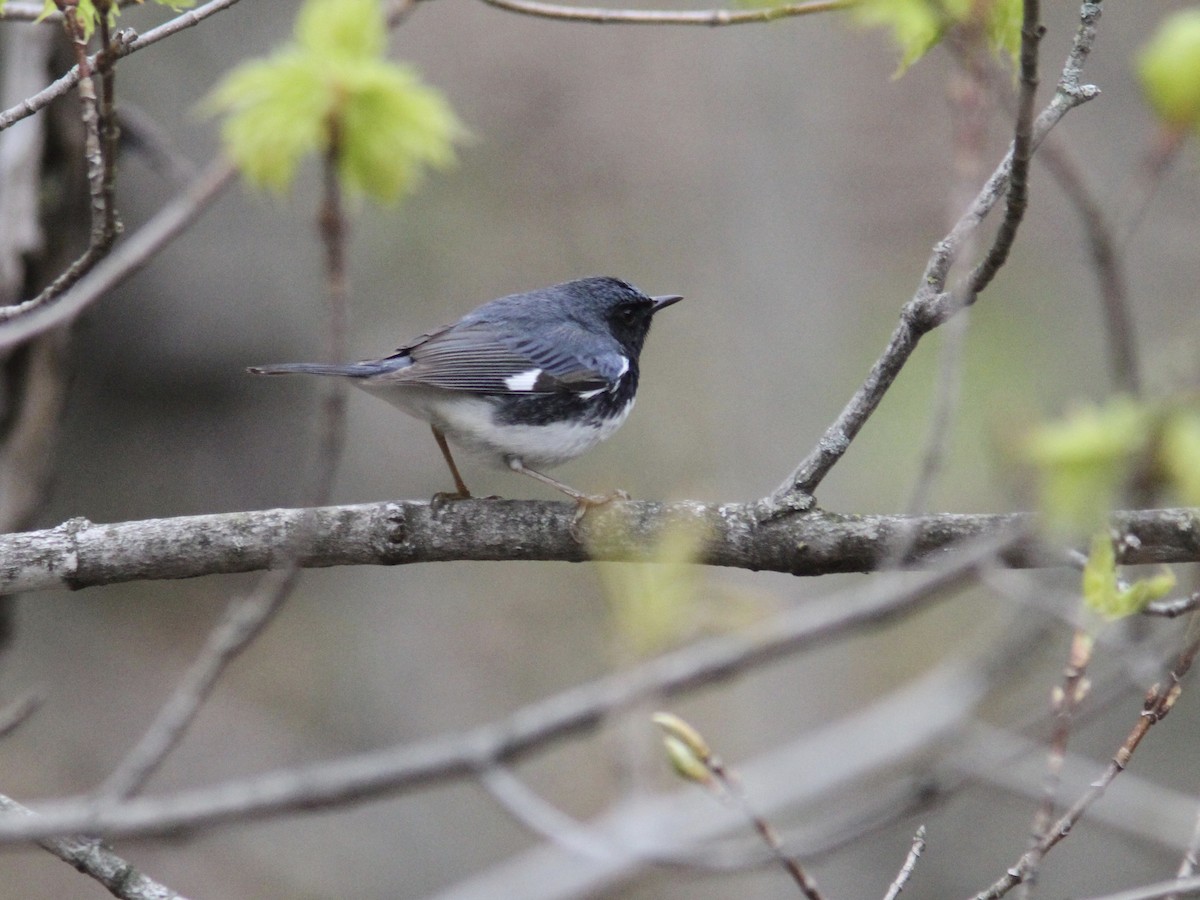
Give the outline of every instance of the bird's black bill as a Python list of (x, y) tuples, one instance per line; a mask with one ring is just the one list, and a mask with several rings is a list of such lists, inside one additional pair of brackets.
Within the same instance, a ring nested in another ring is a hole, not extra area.
[(676, 303), (683, 299), (683, 295), (664, 295), (650, 298), (653, 302), (653, 312), (656, 313), (667, 307)]

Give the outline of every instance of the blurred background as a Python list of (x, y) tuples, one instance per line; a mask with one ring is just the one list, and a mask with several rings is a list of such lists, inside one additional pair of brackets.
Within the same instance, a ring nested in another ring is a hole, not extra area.
[[(359, 207), (353, 217), (351, 359), (377, 355), (494, 297), (588, 274), (618, 274), (651, 293), (686, 296), (656, 323), (645, 352), (639, 406), (616, 438), (555, 474), (588, 492), (623, 488), (638, 498), (757, 499), (782, 481), (861, 382), (918, 283), (930, 249), (960, 213), (963, 195), (948, 106), (955, 66), (942, 49), (893, 80), (898, 56), (887, 35), (830, 15), (722, 29), (606, 26), (541, 21), (466, 2), (421, 3), (391, 39), (392, 51), (445, 93), (473, 135), (454, 170), (433, 175), (399, 208)], [(297, 504), (315, 460), (316, 383), (247, 377), (247, 364), (317, 358), (323, 344), (323, 280), (315, 223), (318, 173), (314, 164), (286, 198), (235, 187), (190, 232), (78, 322), (53, 488), (35, 527), (80, 515), (101, 522)], [(150, 790), (156, 792), (418, 740), (488, 722), (542, 697), (607, 673), (628, 658), (593, 566), (519, 563), (311, 571), (281, 616), (230, 673)], [(228, 577), (22, 596), (1, 673), (6, 696), (40, 689), (45, 707), (0, 747), (3, 792), (23, 801), (90, 790), (139, 737), (231, 596), (251, 589), (254, 578)], [(961, 395), (945, 469), (928, 504), (935, 511), (999, 511), (1029, 507), (1029, 486), (1007, 460), (1012, 441), (1029, 422), (1110, 390), (1102, 317), (1081, 227), (1050, 178), (1035, 166), (1030, 210), (1009, 264), (970, 315)], [(173, 841), (121, 841), (116, 848), (134, 864), (190, 897), (424, 897), (446, 891), (539, 844), (473, 783), (343, 809), (226, 828)], [(677, 704), (734, 766), (875, 701), (952, 655), (987, 647), (1035, 612), (978, 590), (883, 630), (772, 666)], [(831, 897), (882, 896), (919, 821), (928, 825), (931, 845), (910, 887), (917, 897), (958, 896), (984, 888), (1024, 851), (1035, 799), (984, 780), (849, 847), (811, 857), (808, 865)], [(230, 65), (265, 53), (289, 38), (296, 2), (246, 2), (120, 63), (117, 96), (156, 122), (197, 164), (218, 154), (217, 127), (196, 106)], [(1200, 174), (1190, 147), (1167, 177), (1125, 250), (1139, 345), (1151, 386), (1174, 385), (1194, 369), (1200, 268)], [(1174, 2), (1151, 2), (1107, 8), (1086, 77), (1104, 91), (1058, 128), (1111, 215), (1120, 215), (1155, 129), (1132, 75), (1131, 58)], [(818, 496), (827, 510), (888, 513), (906, 508), (927, 438), (941, 336), (930, 337)], [(560, 746), (518, 767), (523, 778), (570, 814), (587, 819), (644, 792), (679, 789), (641, 719)], [(427, 428), (363, 394), (350, 397), (349, 440), (333, 502), (425, 498), (452, 485)], [(1081, 830), (1046, 863), (1044, 896), (1095, 892), (1172, 875), (1191, 821), (1163, 839), (1101, 823)], [(702, 571), (693, 639), (866, 581)], [(776, 867), (712, 877), (664, 867), (594, 889), (595, 897), (797, 897), (796, 889)], [(982, 715), (1003, 726), (1042, 712), (1064, 662), (1069, 629), (1061, 625), (1011, 659)], [(1196, 793), (1197, 697), (1189, 694), (1139, 754), (1134, 767), (1180, 803)], [(1071, 745), (1102, 765), (1134, 722), (1145, 685), (1140, 655), (1102, 650), (1097, 675), (1123, 685)], [(102, 897), (104, 891), (41, 851), (5, 851), (0, 897)], [(122, 162), (118, 203), (131, 232), (178, 190), (133, 154)], [(1076, 25), (1076, 4), (1047, 4), (1041, 100), (1048, 99)], [(466, 462), (463, 475), (478, 495), (554, 498), (533, 481)], [(814, 830), (866, 782), (775, 817), (783, 832)], [(1021, 576), (1018, 590), (1048, 596), (1075, 583), (1072, 574)], [(989, 173), (1009, 140), (1003, 114), (982, 138)], [(121, 22), (144, 31), (168, 15), (158, 7), (127, 10)]]

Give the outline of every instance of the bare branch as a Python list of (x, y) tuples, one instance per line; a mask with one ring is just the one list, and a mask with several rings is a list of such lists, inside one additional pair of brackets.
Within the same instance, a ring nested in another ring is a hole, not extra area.
[(1068, 745), (1078, 708), (1090, 691), (1090, 683), (1086, 675), (1095, 644), (1093, 638), (1085, 628), (1077, 628), (1071, 642), (1068, 661), (1064, 668), (1062, 684), (1053, 689), (1051, 702), (1054, 724), (1043, 782), (1043, 794), (1032, 824), (1028, 867), (1021, 887), (1023, 899), (1030, 896), (1029, 890), (1036, 881), (1044, 852), (1041, 846), (1053, 823), (1066, 760)]
[(1191, 641), (1179, 656), (1165, 683), (1157, 683), (1148, 691), (1138, 720), (1104, 771), (1060, 818), (1046, 831), (1045, 835), (995, 882), (975, 896), (975, 900), (997, 900), (1021, 883), (1034, 871), (1040, 859), (1070, 834), (1089, 808), (1102, 797), (1113, 782), (1126, 768), (1135, 751), (1153, 726), (1164, 719), (1172, 710), (1182, 690), (1182, 679), (1190, 669), (1200, 648), (1200, 638)]
[[(682, 520), (703, 522), (710, 535), (700, 562), (709, 565), (810, 575), (874, 571), (884, 563), (927, 568), (964, 540), (1016, 531), (1030, 537), (1038, 521), (1033, 514), (944, 514), (932, 516), (845, 516), (820, 511), (763, 524), (749, 505), (711, 506), (696, 502), (628, 502), (610, 511), (611, 516), (584, 522), (587, 545), (573, 532), (574, 505), (560, 502), (472, 499), (440, 504), (418, 501), (214, 514), (102, 524), (74, 518), (52, 529), (0, 536), (0, 593), (82, 588), (129, 581), (181, 578), (285, 568), (293, 558), (303, 568), (455, 561), (524, 561), (645, 560), (664, 529)], [(1114, 513), (1112, 527), (1134, 538), (1121, 548), (1120, 564), (1200, 562), (1200, 510), (1168, 509)], [(1028, 538), (1004, 552), (1003, 564), (1016, 569), (1066, 565), (1063, 555)], [(911, 542), (903, 559), (892, 555), (900, 542)]]
[[(1004, 194), (1012, 171), (1014, 148), (1009, 151), (971, 205), (947, 236), (935, 245), (916, 293), (902, 310), (900, 320), (881, 356), (877, 359), (864, 382), (812, 450), (781, 485), (759, 503), (762, 515), (776, 516), (809, 509), (814, 502), (813, 494), (823, 479), (838, 462), (881, 401), (923, 336), (961, 309), (961, 302), (944, 289), (950, 270), (965, 243)], [(1031, 125), (1028, 144), (1031, 153), (1069, 110), (1099, 95), (1096, 87), (1079, 83), (1081, 68), (1095, 40), (1095, 24), (1100, 14), (1100, 3), (1084, 2), (1080, 26), (1054, 96)]]
[(577, 7), (533, 0), (482, 0), (487, 4), (508, 11), (560, 21), (606, 24), (683, 25), (720, 26), (767, 22), (783, 18), (846, 9), (854, 0), (809, 0), (805, 2), (777, 5), (745, 10), (712, 9), (708, 10), (657, 10), (611, 9), (592, 7)]
[[(186, 11), (165, 23), (139, 36), (135, 36), (131, 28), (117, 33), (112, 50), (114, 59), (144, 48), (189, 27), (193, 27), (206, 18), (236, 4), (239, 0), (211, 0), (195, 9)], [(0, 113), (0, 130), (7, 128), (16, 122), (39, 111), (54, 100), (70, 91), (80, 80), (80, 68), (76, 66), (46, 88), (11, 108)], [(100, 61), (100, 53), (87, 58), (94, 68)]]
[(926, 826), (920, 825), (916, 832), (909, 852), (899, 872), (882, 900), (895, 900), (900, 894), (911, 876), (920, 857), (925, 849), (926, 841)]
[[(120, 900), (187, 900), (183, 896), (166, 886), (155, 881), (136, 869), (96, 838), (79, 835), (66, 837), (49, 837), (36, 841), (40, 846), (98, 882)], [(4, 795), (0, 795), (0, 808), (6, 816), (22, 816), (36, 819), (36, 813)]]
[(98, 802), (129, 797), (141, 789), (182, 737), (223, 673), (233, 661), (260, 633), (294, 588), (300, 571), (295, 567), (291, 567), (265, 579), (251, 596), (231, 603), (192, 664), (139, 742), (97, 790), (94, 795)]
[(1039, 0), (1024, 0), (1019, 61), (1019, 91), (1006, 199), (1005, 215), (991, 247), (983, 261), (975, 267), (967, 280), (966, 290), (958, 300), (969, 306), (992, 280), (1007, 259), (1028, 205), (1028, 172), (1034, 148), (1032, 129), (1035, 96), (1038, 83), (1038, 47), (1043, 33)]
[[(1014, 539), (984, 541), (954, 555), (945, 567), (899, 587), (892, 579), (877, 580), (863, 590), (800, 607), (755, 629), (714, 639), (662, 656), (628, 673), (601, 679), (528, 706), (500, 722), (421, 743), (263, 775), (163, 797), (142, 798), (100, 806), (89, 800), (40, 803), (38, 820), (0, 817), (0, 842), (15, 842), (66, 833), (101, 833), (109, 836), (158, 834), (288, 811), (352, 803), (366, 798), (467, 778), (495, 764), (512, 761), (572, 735), (595, 728), (615, 713), (651, 698), (660, 700), (716, 683), (807, 648), (871, 628), (924, 608), (969, 581)], [(982, 693), (984, 676), (975, 660), (968, 676), (958, 670), (956, 678), (972, 682), (971, 698)]]
[(232, 181), (236, 173), (231, 164), (222, 160), (209, 165), (181, 194), (161, 208), (155, 215), (75, 285), (52, 302), (35, 304), (31, 302), (0, 308), (0, 349), (15, 346), (38, 334), (71, 321), (85, 309), (127, 278), (145, 266), (159, 250), (184, 231), (221, 193)]

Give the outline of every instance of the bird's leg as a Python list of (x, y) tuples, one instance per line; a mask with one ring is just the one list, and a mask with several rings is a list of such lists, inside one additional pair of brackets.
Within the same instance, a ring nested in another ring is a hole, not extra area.
[(431, 425), (433, 435), (452, 474), (456, 487), (456, 494), (441, 493), (437, 496), (441, 499), (468, 499), (472, 496), (461, 476), (452, 455), (444, 433), (436, 426)]
[(591, 508), (604, 505), (616, 500), (630, 500), (629, 496), (625, 491), (618, 490), (606, 495), (591, 495), (585, 494), (551, 477), (525, 466), (519, 458), (512, 457), (507, 460), (509, 466), (513, 471), (524, 474), (560, 491), (572, 498), (578, 505), (576, 522)]

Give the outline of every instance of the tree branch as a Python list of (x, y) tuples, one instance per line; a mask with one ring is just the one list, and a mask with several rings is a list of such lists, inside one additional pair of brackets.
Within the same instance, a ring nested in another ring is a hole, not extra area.
[[(916, 293), (902, 310), (900, 320), (880, 358), (875, 362), (865, 381), (811, 451), (782, 484), (758, 504), (763, 516), (777, 516), (808, 509), (814, 502), (813, 494), (821, 482), (840, 460), (865, 423), (870, 418), (915, 349), (921, 337), (947, 320), (961, 308), (963, 303), (945, 288), (949, 273), (962, 248), (997, 202), (1005, 195), (1013, 168), (1014, 146), (1008, 152), (967, 211), (945, 237), (935, 245)], [(1080, 84), (1082, 66), (1094, 44), (1101, 3), (1085, 1), (1081, 10), (1081, 22), (1053, 98), (1034, 121), (1029, 133), (1029, 153), (1033, 151), (1069, 110), (1099, 95), (1096, 86)]]
[(511, 12), (561, 21), (606, 24), (686, 25), (719, 26), (767, 22), (783, 18), (846, 9), (854, 0), (809, 0), (805, 2), (775, 5), (743, 10), (714, 9), (704, 10), (657, 10), (611, 9), (592, 7), (577, 7), (531, 0), (483, 0), (486, 4)]
[[(584, 520), (582, 540), (573, 533), (574, 505), (557, 502), (473, 499), (436, 504), (418, 501), (226, 513), (103, 524), (74, 518), (53, 529), (0, 536), (0, 593), (86, 587), (139, 580), (171, 579), (282, 568), (294, 561), (303, 568), (455, 561), (632, 561), (648, 559), (663, 531), (682, 520), (702, 523), (709, 535), (700, 562), (709, 565), (813, 575), (872, 571), (886, 565), (925, 568), (962, 541), (1015, 529), (1028, 537), (1004, 553), (1003, 564), (1022, 569), (1070, 564), (1061, 553), (1039, 546), (1032, 536), (1038, 519), (1032, 514), (947, 514), (919, 517), (895, 515), (847, 516), (822, 511), (768, 522), (758, 521), (750, 504), (707, 505), (696, 502), (629, 502)], [(1111, 526), (1131, 538), (1122, 542), (1121, 564), (1200, 562), (1200, 509), (1163, 509), (1114, 513)], [(896, 546), (909, 547), (903, 557), (895, 558)]]
[[(41, 847), (103, 885), (118, 900), (187, 900), (182, 895), (145, 875), (96, 838), (82, 835), (73, 835), (64, 837), (49, 837), (36, 841)], [(36, 813), (4, 795), (0, 795), (0, 810), (8, 816), (24, 816), (36, 820)]]
[(124, 241), (71, 288), (49, 303), (36, 304), (32, 301), (0, 309), (0, 350), (18, 345), (41, 333), (69, 322), (114, 287), (145, 266), (161, 248), (173, 240), (207, 209), (233, 180), (236, 171), (228, 161), (218, 160), (205, 169), (182, 193), (164, 206), (136, 232)]
[[(100, 833), (110, 836), (157, 834), (298, 810), (345, 804), (470, 777), (497, 764), (514, 761), (607, 721), (615, 713), (652, 698), (658, 701), (727, 680), (754, 667), (876, 627), (930, 605), (970, 581), (1015, 539), (1012, 534), (979, 542), (953, 555), (942, 568), (900, 585), (893, 579), (874, 580), (865, 588), (800, 607), (753, 628), (668, 653), (629, 672), (602, 678), (527, 706), (502, 720), (458, 734), (306, 766), (286, 769), (165, 796), (99, 804), (88, 798), (37, 804), (38, 817), (0, 816), (0, 843), (11, 843), (68, 833)], [(974, 659), (970, 666), (955, 667), (952, 683), (972, 685), (965, 695), (973, 703), (983, 692), (988, 668)], [(947, 716), (946, 672), (937, 678), (942, 704), (937, 712)], [(892, 744), (912, 742), (917, 728)]]
[[(171, 36), (180, 31), (194, 26), (207, 17), (236, 4), (239, 0), (212, 0), (195, 9), (187, 11), (140, 36), (136, 36), (132, 29), (123, 29), (114, 41), (110, 62)], [(68, 72), (41, 91), (9, 109), (0, 112), (0, 130), (4, 130), (16, 122), (39, 111), (54, 100), (70, 91), (79, 81), (81, 77), (79, 67), (74, 65)], [(90, 66), (95, 66), (100, 60), (101, 53), (88, 57)]]

